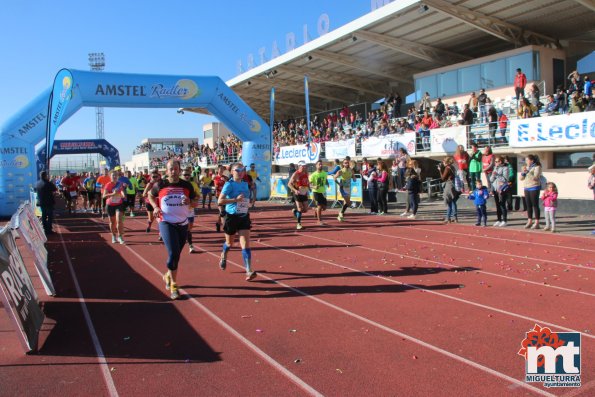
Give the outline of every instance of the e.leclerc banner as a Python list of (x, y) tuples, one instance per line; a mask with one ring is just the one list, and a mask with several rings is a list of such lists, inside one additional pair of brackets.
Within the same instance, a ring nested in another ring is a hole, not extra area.
[(15, 241), (10, 228), (6, 227), (0, 231), (0, 291), (4, 306), (18, 333), (26, 351), (37, 350), (38, 336), (44, 319), (44, 315), (39, 305), (38, 298)]
[(515, 119), (510, 121), (510, 147), (533, 147), (556, 146), (595, 145), (595, 111), (586, 112), (564, 115), (552, 116), (524, 119)]
[(57, 129), (60, 125), (66, 109), (69, 102), (72, 97), (73, 79), (71, 72), (66, 69), (62, 69), (56, 76), (52, 93), (50, 117), (48, 120), (48, 128), (46, 132), (46, 137), (47, 141), (46, 148), (47, 158), (51, 158), (54, 139)]
[(300, 160), (306, 163), (316, 163), (320, 156), (320, 143), (313, 143), (308, 144), (281, 147), (277, 157), (274, 162), (279, 165), (287, 165), (291, 163), (297, 164)]

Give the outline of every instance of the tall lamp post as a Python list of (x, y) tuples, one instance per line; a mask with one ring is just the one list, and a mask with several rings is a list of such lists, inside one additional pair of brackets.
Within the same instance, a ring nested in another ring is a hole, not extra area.
[[(100, 53), (88, 53), (89, 66), (91, 71), (102, 72), (105, 68), (105, 58), (104, 53), (100, 52)], [(104, 112), (103, 107), (96, 107), (96, 139), (105, 139), (104, 128)], [(100, 170), (100, 161), (102, 156), (98, 154), (97, 157), (97, 169)]]

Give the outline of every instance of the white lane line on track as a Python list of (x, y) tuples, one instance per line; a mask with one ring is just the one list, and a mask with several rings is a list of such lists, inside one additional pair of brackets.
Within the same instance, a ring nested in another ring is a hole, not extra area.
[[(541, 395), (552, 397), (554, 395), (531, 385), (490, 368), (476, 362), (450, 352), (434, 345), (428, 343), (409, 335), (347, 310), (314, 296), (300, 290), (282, 282), (276, 280), (264, 274), (259, 273), (259, 277), (264, 278), (277, 284), (285, 288), (337, 311), (389, 333), (400, 337), (438, 353), (504, 380)], [(232, 264), (237, 268), (244, 269), (243, 265), (232, 261), (228, 260), (228, 264)], [(204, 252), (216, 258), (220, 255), (199, 248)], [(258, 243), (264, 245), (269, 244)]]
[[(322, 397), (323, 395), (307, 383), (287, 369), (280, 363), (275, 360), (258, 347), (209, 309), (187, 293), (184, 289), (180, 289), (180, 292), (187, 296), (190, 301), (208, 316), (265, 361), (275, 369), (294, 383), (300, 388), (310, 395)], [(132, 248), (125, 244), (125, 248), (143, 262), (159, 276), (161, 277), (162, 273), (154, 266)]]
[[(346, 269), (369, 276), (387, 281), (392, 283), (406, 286), (415, 289), (422, 290), (428, 293), (482, 308), (518, 318), (535, 323), (542, 324), (568, 331), (577, 332), (581, 332), (576, 330), (545, 321), (526, 316), (501, 309), (456, 297), (402, 282), (367, 272), (344, 265), (340, 265), (332, 262), (293, 251), (277, 247), (261, 242), (256, 242), (259, 244), (307, 258), (313, 260), (325, 263), (341, 269)], [(301, 234), (301, 236), (328, 241), (336, 243), (336, 240), (333, 240), (320, 237), (316, 237), (304, 234)], [(582, 333), (583, 336), (590, 338), (595, 339), (595, 335), (586, 334)]]
[[(118, 393), (109, 369), (108, 364), (95, 329), (89, 312), (87, 308), (83, 294), (71, 261), (69, 252), (67, 248), (61, 232), (58, 232), (62, 244), (67, 263), (77, 292), (79, 302), (81, 306), (85, 321), (91, 337), (97, 356), (105, 383), (108, 390), (109, 396), (118, 397)], [(58, 224), (58, 226), (61, 230), (62, 226)]]
[[(545, 246), (546, 247), (560, 249), (575, 250), (587, 252), (595, 252), (594, 250), (583, 248), (571, 247), (559, 245), (552, 244), (540, 243), (532, 241), (523, 241), (490, 236), (473, 234), (469, 233), (462, 233), (458, 232), (446, 231), (441, 230), (440, 232), (443, 233), (464, 236), (480, 238), (489, 239), (508, 242), (526, 244)], [(428, 229), (413, 225), (399, 225), (397, 224), (391, 227), (408, 228), (412, 228), (416, 230), (421, 230), (435, 233), (436, 229)], [(460, 225), (463, 226), (471, 226), (469, 225)], [(589, 239), (594, 240), (590, 236)], [(503, 229), (497, 229), (503, 231)], [(510, 230), (509, 228), (504, 230)], [(575, 236), (578, 237), (583, 237), (581, 236)]]
[[(517, 281), (524, 283), (531, 284), (541, 287), (557, 289), (562, 291), (594, 297), (595, 297), (595, 293), (591, 293), (587, 292), (574, 290), (569, 288), (552, 285), (510, 276), (503, 275), (482, 270), (471, 270), (474, 272)], [(361, 246), (360, 248), (389, 255), (402, 257), (449, 267), (454, 268), (464, 269), (467, 267), (449, 264), (447, 263), (404, 254)], [(341, 242), (343, 244), (347, 244), (351, 245), (355, 243)], [(457, 246), (457, 248), (466, 249), (464, 246)], [(330, 241), (338, 242), (338, 240), (332, 240)], [(352, 229), (343, 229), (347, 231)]]
[[(483, 253), (488, 253), (512, 257), (527, 261), (531, 261), (553, 263), (558, 265), (574, 267), (583, 269), (588, 270), (595, 271), (595, 267), (591, 267), (560, 262), (547, 259), (542, 259), (529, 257), (486, 250), (464, 246), (459, 245), (455, 246), (443, 243), (434, 242), (426, 240), (421, 240), (392, 235), (388, 235), (366, 231), (361, 230), (357, 230), (358, 233), (370, 234), (373, 235), (416, 242), (421, 243), (436, 245), (454, 248), (462, 248), (466, 250), (477, 251)], [(352, 229), (347, 229), (347, 228), (343, 230), (354, 230)]]

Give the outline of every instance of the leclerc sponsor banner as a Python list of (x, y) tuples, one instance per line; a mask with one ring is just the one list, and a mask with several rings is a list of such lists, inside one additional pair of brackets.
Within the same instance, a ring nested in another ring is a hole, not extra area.
[(371, 137), (362, 142), (362, 157), (379, 157), (388, 158), (395, 157), (401, 148), (405, 148), (409, 155), (415, 155), (415, 132), (410, 133), (385, 135), (380, 137)]
[(551, 116), (525, 119), (516, 119), (510, 121), (510, 147), (528, 147), (559, 146), (591, 145), (595, 145), (595, 112), (591, 111), (566, 115)]
[(44, 319), (44, 315), (39, 305), (38, 298), (30, 278), (17, 247), (12, 232), (8, 226), (0, 231), (0, 293), (4, 306), (18, 333), (22, 343), (26, 351), (37, 350), (38, 334)]
[(298, 145), (281, 147), (275, 163), (279, 165), (287, 165), (291, 163), (297, 164), (298, 162), (303, 161), (306, 163), (315, 163), (319, 160), (320, 154), (320, 143), (311, 143), (308, 145)]
[(467, 141), (466, 126), (460, 126), (458, 127), (443, 128), (437, 129), (432, 129), (430, 133), (431, 143), (431, 152), (441, 152), (449, 154), (454, 154), (458, 145), (462, 145), (467, 150)]
[(344, 159), (346, 156), (355, 157), (356, 153), (355, 143), (355, 139), (347, 139), (349, 140), (335, 141), (329, 141), (325, 142), (325, 158), (329, 160), (340, 159)]

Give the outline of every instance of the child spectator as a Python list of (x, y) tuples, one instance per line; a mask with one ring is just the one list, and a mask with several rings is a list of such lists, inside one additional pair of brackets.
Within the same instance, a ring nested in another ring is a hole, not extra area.
[(557, 187), (554, 182), (549, 182), (546, 189), (543, 194), (541, 198), (544, 204), (545, 220), (546, 224), (544, 230), (545, 231), (550, 230), (553, 234), (555, 231), (555, 215), (557, 207), (557, 202), (558, 192)]
[(487, 211), (486, 204), (489, 197), (489, 193), (487, 187), (483, 186), (481, 180), (476, 180), (475, 188), (473, 191), (468, 197), (469, 200), (473, 200), (476, 207), (477, 213), (477, 221), (475, 226), (479, 226), (483, 224), (484, 227), (487, 226)]

